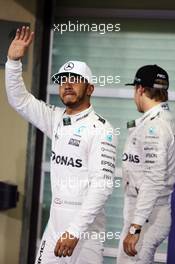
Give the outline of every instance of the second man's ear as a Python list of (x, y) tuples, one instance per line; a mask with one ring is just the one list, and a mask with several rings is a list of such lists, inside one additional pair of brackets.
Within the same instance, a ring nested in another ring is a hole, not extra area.
[(139, 85), (137, 89), (140, 95), (142, 95), (145, 91), (144, 87), (141, 85)]

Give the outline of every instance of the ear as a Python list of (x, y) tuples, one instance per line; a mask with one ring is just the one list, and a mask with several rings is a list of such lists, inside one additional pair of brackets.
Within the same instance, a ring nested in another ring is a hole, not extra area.
[(94, 90), (94, 85), (90, 84), (88, 84), (87, 91), (87, 95), (90, 96), (91, 96)]
[(137, 89), (139, 94), (142, 96), (145, 91), (143, 86), (141, 85), (139, 85)]
[(145, 90), (143, 86), (141, 84), (140, 87), (141, 85), (140, 90), (140, 95), (143, 95), (145, 92)]

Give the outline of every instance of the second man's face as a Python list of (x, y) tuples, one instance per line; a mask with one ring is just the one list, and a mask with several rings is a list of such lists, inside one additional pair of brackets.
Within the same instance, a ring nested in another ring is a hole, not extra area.
[(141, 96), (141, 89), (140, 91), (141, 87), (135, 86), (134, 91), (134, 100), (137, 107), (137, 110), (142, 113), (143, 113), (142, 107)]

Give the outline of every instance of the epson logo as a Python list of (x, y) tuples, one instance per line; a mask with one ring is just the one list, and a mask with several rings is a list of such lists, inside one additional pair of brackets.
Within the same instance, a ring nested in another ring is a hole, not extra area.
[(124, 152), (122, 161), (127, 161), (135, 163), (139, 163), (140, 162), (139, 157), (138, 155), (134, 155), (125, 153)]
[(60, 165), (70, 166), (79, 168), (82, 167), (82, 160), (80, 159), (73, 159), (72, 157), (64, 156), (56, 155), (56, 153), (52, 151), (52, 155), (51, 160)]
[(151, 158), (157, 158), (157, 154), (153, 153), (148, 153), (147, 152), (146, 157)]
[(110, 167), (115, 168), (115, 164), (111, 162), (104, 160), (102, 160), (101, 163), (103, 165), (108, 165)]

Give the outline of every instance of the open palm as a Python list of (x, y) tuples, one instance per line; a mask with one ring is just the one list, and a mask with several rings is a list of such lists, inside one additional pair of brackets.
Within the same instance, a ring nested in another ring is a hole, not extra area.
[(21, 29), (17, 29), (15, 38), (14, 39), (11, 43), (10, 48), (9, 46), (8, 55), (9, 59), (15, 60), (19, 60), (20, 59), (24, 56), (26, 51), (32, 42), (33, 40), (34, 32), (31, 32), (29, 27), (25, 27), (25, 26), (20, 30)]

